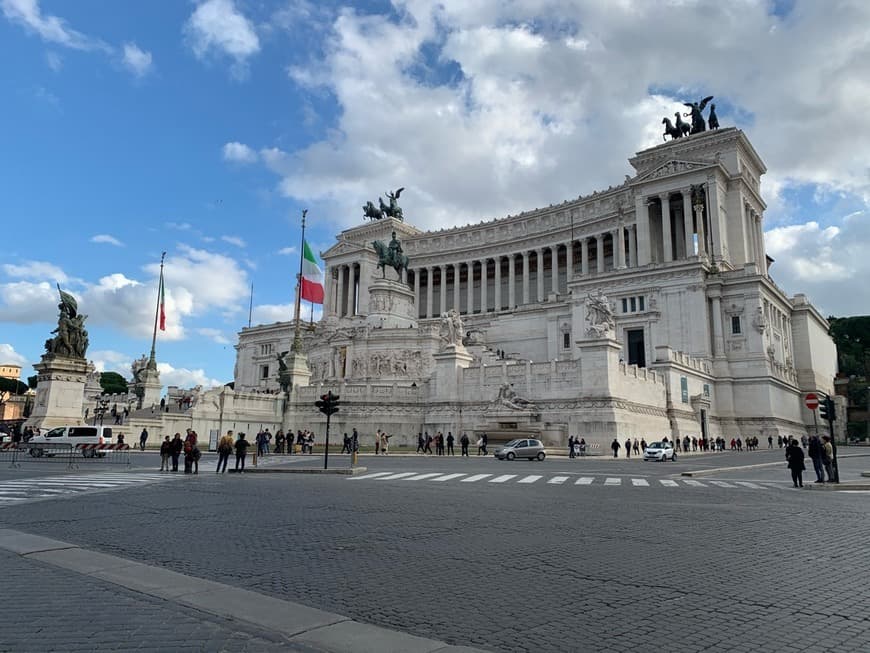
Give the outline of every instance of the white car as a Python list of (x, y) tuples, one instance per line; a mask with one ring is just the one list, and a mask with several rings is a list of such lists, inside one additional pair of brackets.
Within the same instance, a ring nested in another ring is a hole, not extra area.
[[(43, 434), (35, 436), (27, 443), (33, 446), (28, 450), (32, 457), (51, 456), (69, 451), (71, 449), (76, 450), (79, 444), (90, 444), (99, 445), (112, 443), (112, 426), (97, 426), (75, 425), (54, 428)], [(105, 453), (96, 451), (92, 448), (80, 450), (84, 457), (104, 457)]]
[(675, 461), (676, 459), (675, 452), (673, 446), (670, 442), (655, 442), (648, 444), (644, 451), (643, 458), (644, 461), (650, 460), (663, 461)]

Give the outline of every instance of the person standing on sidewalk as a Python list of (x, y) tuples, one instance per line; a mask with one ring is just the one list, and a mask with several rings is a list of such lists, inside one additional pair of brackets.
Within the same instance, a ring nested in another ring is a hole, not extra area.
[(619, 442), (615, 437), (611, 445), (611, 448), (613, 452), (613, 456), (614, 458), (618, 458), (618, 450), (619, 450), (621, 446)]
[(568, 443), (568, 447), (569, 459), (573, 459), (575, 457), (574, 446), (575, 441), (573, 436), (569, 435)]
[(168, 435), (167, 435), (160, 447), (161, 463), (160, 471), (170, 472), (170, 457), (172, 448), (172, 444)]
[(447, 455), (453, 456), (455, 455), (454, 446), (454, 437), (451, 432), (448, 432), (447, 441)]
[(824, 465), (823, 463), (824, 453), (821, 441), (817, 435), (814, 435), (809, 438), (808, 445), (808, 454), (812, 461), (817, 479), (813, 482), (818, 483), (824, 483), (825, 477)]
[(630, 438), (627, 438), (625, 442), (625, 450), (626, 458), (630, 458), (632, 443)]
[(460, 439), (461, 451), (461, 456), (469, 457), (468, 451), (469, 443), (469, 439), (466, 433), (463, 433)]
[(235, 468), (237, 472), (244, 473), (245, 461), (247, 450), (250, 444), (245, 438), (245, 433), (240, 433), (234, 445), (236, 459), (235, 464)]
[(145, 450), (145, 446), (148, 436), (147, 428), (143, 428), (139, 438), (140, 450), (143, 451)]
[(170, 454), (172, 458), (172, 472), (178, 472), (178, 462), (184, 446), (184, 442), (181, 438), (180, 433), (177, 432), (171, 442)]
[(804, 452), (796, 439), (791, 439), (786, 449), (785, 455), (788, 462), (788, 467), (791, 471), (792, 480), (795, 488), (803, 487), (802, 474), (805, 469), (804, 460)]
[(378, 455), (380, 453), (381, 439), (381, 433), (380, 429), (377, 429), (374, 440), (375, 450), (375, 455)]
[(233, 449), (233, 430), (228, 430), (225, 436), (222, 436), (218, 444), (217, 451), (219, 456), (216, 473), (225, 473), (229, 457)]
[(830, 440), (830, 436), (826, 435), (823, 438), (823, 464), (828, 477), (827, 482), (831, 483), (834, 482), (834, 477), (832, 465), (833, 459), (833, 448)]

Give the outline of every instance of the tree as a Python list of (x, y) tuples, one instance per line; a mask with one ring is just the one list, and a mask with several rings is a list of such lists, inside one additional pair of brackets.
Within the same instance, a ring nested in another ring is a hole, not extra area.
[(830, 334), (837, 347), (839, 369), (840, 373), (848, 377), (863, 377), (870, 376), (870, 316), (839, 317), (829, 317), (830, 329)]
[(11, 379), (3, 377), (0, 377), (0, 393), (12, 395), (20, 395), (26, 393), (28, 390), (28, 385), (16, 379)]
[(105, 394), (126, 394), (128, 391), (128, 385), (126, 379), (117, 372), (103, 372), (100, 376), (100, 384)]
[(35, 389), (37, 388), (38, 380), (38, 375), (35, 375), (27, 377), (27, 384), (30, 389)]

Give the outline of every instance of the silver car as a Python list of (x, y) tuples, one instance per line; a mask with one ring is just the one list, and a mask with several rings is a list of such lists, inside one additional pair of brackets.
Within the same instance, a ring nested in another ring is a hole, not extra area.
[(534, 460), (543, 461), (546, 456), (542, 442), (536, 439), (516, 439), (507, 443), (502, 447), (495, 450), (494, 455), (498, 460), (513, 460), (516, 458), (525, 458), (529, 460)]

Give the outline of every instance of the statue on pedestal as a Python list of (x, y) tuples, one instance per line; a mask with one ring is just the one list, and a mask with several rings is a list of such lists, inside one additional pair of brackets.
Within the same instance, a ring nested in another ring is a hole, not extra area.
[(534, 403), (518, 396), (514, 390), (512, 384), (504, 383), (500, 386), (496, 402), (514, 410), (528, 410), (534, 408)]
[(57, 286), (60, 296), (58, 326), (52, 333), (57, 335), (45, 341), (46, 353), (72, 358), (84, 359), (87, 348), (89, 344), (88, 333), (84, 326), (84, 322), (87, 316), (79, 314), (76, 300), (73, 296), (61, 290), (59, 285)]
[(586, 299), (586, 321), (590, 324), (586, 332), (587, 336), (597, 338), (612, 337), (615, 329), (615, 320), (612, 308), (606, 296), (599, 291), (596, 295), (589, 295)]
[(443, 347), (452, 346), (461, 346), (465, 335), (463, 323), (459, 312), (454, 309), (451, 309), (441, 315), (441, 321), (440, 336), (443, 342)]
[(381, 269), (385, 279), (385, 270), (387, 266), (394, 268), (400, 280), (402, 270), (408, 271), (408, 257), (404, 255), (400, 242), (397, 238), (394, 230), (390, 242), (387, 246), (381, 241), (373, 241), (372, 244), (378, 256), (378, 262), (377, 267)]
[(391, 217), (403, 222), (403, 212), (397, 201), (405, 187), (401, 187), (394, 192), (389, 191), (385, 194), (389, 201), (389, 204), (385, 204), (382, 198), (378, 198), (379, 205), (377, 208), (373, 202), (369, 201), (362, 207), (364, 212), (364, 217), (373, 220), (379, 220), (387, 217)]

